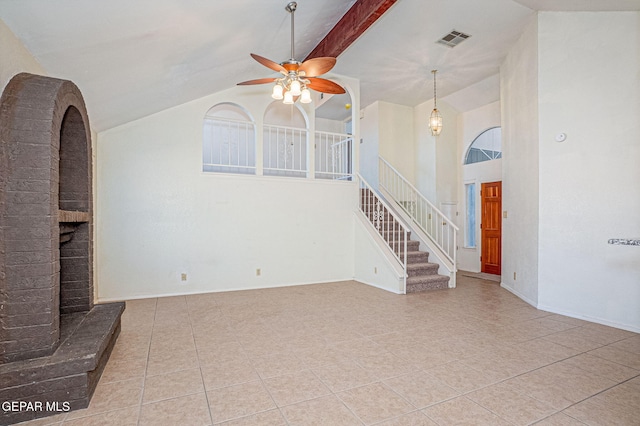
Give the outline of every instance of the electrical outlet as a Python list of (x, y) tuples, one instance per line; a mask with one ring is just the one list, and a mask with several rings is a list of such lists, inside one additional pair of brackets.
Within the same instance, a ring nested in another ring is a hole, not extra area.
[(261, 269), (259, 268), (257, 269), (256, 270), (256, 276), (261, 276)]
[(516, 272), (514, 272), (513, 275), (513, 279), (515, 282), (516, 278)]
[(182, 273), (181, 276), (181, 281), (187, 281), (187, 273)]
[(374, 274), (377, 274), (377, 267), (374, 267)]

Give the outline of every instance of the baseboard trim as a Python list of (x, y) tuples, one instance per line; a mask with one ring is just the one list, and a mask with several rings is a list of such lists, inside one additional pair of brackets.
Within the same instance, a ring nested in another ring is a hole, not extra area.
[(479, 272), (475, 272), (457, 269), (457, 275), (486, 280), (501, 283), (501, 276), (499, 275), (490, 274)]
[(539, 309), (537, 305), (537, 302), (535, 302), (516, 290), (504, 284), (504, 282), (500, 282), (500, 287), (505, 289), (532, 306)]
[(631, 325), (618, 323), (616, 322), (596, 317), (580, 314), (573, 312), (555, 308), (551, 306), (535, 303), (531, 300), (512, 288), (508, 287), (502, 281), (499, 285), (503, 288), (537, 309), (548, 312), (569, 317), (603, 325), (637, 333), (640, 333), (640, 328)]
[(638, 333), (640, 333), (640, 328), (631, 325), (623, 324), (608, 320), (596, 317), (585, 315), (579, 314), (545, 305), (539, 305), (537, 308), (544, 311), (573, 318), (595, 323), (628, 331)]
[(125, 298), (97, 298), (94, 303), (104, 303), (143, 299), (168, 297), (183, 296), (214, 293), (218, 293), (235, 291), (256, 290), (275, 288), (279, 288), (308, 285), (327, 284), (353, 281), (360, 282), (351, 277), (349, 278), (329, 281), (307, 282), (286, 284), (269, 286), (246, 287), (240, 288), (219, 289), (209, 290), (203, 290), (190, 292), (160, 293), (144, 295), (136, 295), (128, 296)]
[(353, 281), (360, 283), (376, 288), (393, 293), (394, 294), (402, 295), (403, 293), (399, 291), (395, 291), (388, 288), (383, 287), (372, 283), (367, 282), (363, 280), (357, 279), (353, 279)]

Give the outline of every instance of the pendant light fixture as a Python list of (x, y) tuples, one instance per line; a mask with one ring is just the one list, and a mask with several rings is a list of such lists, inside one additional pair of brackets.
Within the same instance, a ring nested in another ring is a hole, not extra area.
[(442, 116), (437, 108), (436, 76), (437, 70), (432, 70), (434, 85), (434, 108), (431, 113), (429, 120), (429, 127), (433, 136), (439, 136), (442, 130), (443, 124)]

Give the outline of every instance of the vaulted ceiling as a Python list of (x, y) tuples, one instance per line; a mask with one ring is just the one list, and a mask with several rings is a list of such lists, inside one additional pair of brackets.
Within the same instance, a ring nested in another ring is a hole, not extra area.
[[(237, 0), (233, 2), (193, 0), (86, 0), (0, 0), (0, 17), (51, 76), (72, 80), (80, 87), (86, 99), (93, 127), (100, 131), (233, 86), (240, 81), (269, 76), (269, 71), (251, 59), (248, 53), (256, 53), (279, 62), (290, 57), (289, 16), (284, 9), (288, 0)], [(478, 103), (497, 99), (497, 75), (500, 64), (530, 18), (537, 10), (640, 10), (639, 0), (399, 0), (339, 56), (333, 72), (360, 79), (362, 107), (379, 100), (413, 106), (433, 98), (430, 69), (438, 68), (438, 98), (450, 96), (451, 104), (464, 111)], [(299, 0), (296, 15), (296, 57), (303, 60), (357, 0)], [(472, 36), (454, 49), (441, 45), (435, 41), (453, 29), (467, 33)], [(474, 94), (458, 95), (463, 88), (470, 88)]]

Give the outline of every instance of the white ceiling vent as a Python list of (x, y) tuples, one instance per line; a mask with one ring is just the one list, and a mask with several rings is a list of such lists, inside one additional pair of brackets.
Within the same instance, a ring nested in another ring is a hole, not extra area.
[(451, 31), (436, 42), (447, 46), (452, 48), (456, 46), (465, 40), (470, 37), (470, 35), (454, 30)]

